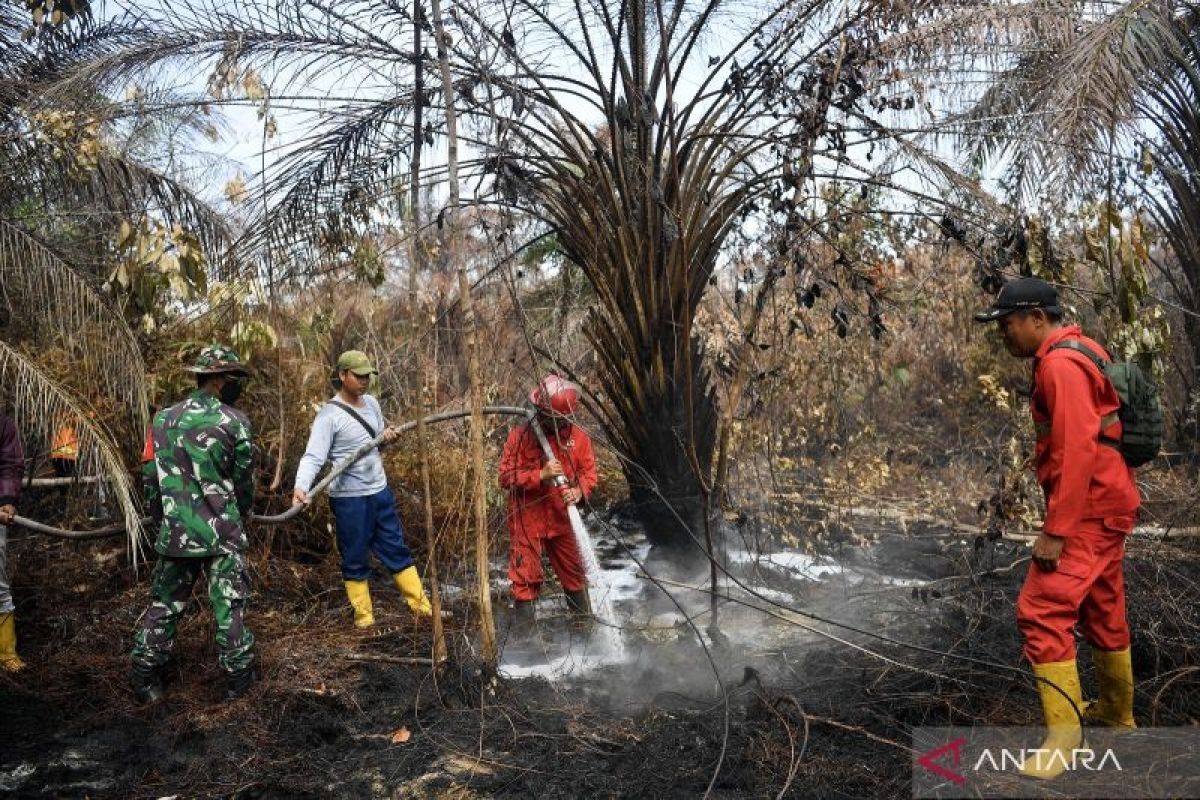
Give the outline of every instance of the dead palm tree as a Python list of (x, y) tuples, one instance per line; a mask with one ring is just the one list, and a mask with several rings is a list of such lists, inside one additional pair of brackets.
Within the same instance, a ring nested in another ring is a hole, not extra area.
[[(1160, 272), (1186, 310), (1183, 321), (1191, 357), (1190, 368), (1180, 371), (1187, 398), (1193, 398), (1200, 394), (1200, 8), (1193, 4), (1187, 13), (1179, 16), (1174, 38), (1166, 47), (1172, 57), (1157, 69), (1142, 105), (1147, 119), (1157, 134), (1150, 148), (1154, 169), (1147, 163), (1149, 174), (1137, 179), (1146, 189), (1147, 205), (1175, 256), (1175, 269), (1164, 269)], [(1200, 440), (1194, 417), (1184, 405), (1176, 420), (1177, 437), (1194, 445)]]

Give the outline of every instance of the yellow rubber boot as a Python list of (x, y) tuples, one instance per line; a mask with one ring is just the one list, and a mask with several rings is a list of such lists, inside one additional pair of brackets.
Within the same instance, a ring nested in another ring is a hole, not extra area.
[(367, 580), (346, 580), (344, 583), (349, 600), (354, 612), (354, 624), (360, 628), (367, 628), (373, 626), (375, 622), (368, 584)]
[(26, 666), (25, 662), (20, 658), (16, 651), (15, 619), (12, 612), (0, 615), (0, 667), (9, 672), (17, 672), (23, 670)]
[(1043, 779), (1052, 779), (1060, 775), (1073, 760), (1072, 750), (1083, 747), (1079, 712), (1082, 708), (1081, 689), (1075, 660), (1033, 665), (1033, 673), (1038, 678), (1037, 687), (1047, 727), (1047, 737), (1040, 746), (1041, 753), (1028, 753), (1021, 773)]
[(1133, 701), (1134, 687), (1129, 647), (1118, 651), (1106, 651), (1092, 648), (1092, 660), (1096, 671), (1101, 699), (1089, 705), (1084, 718), (1114, 728), (1136, 728), (1133, 712)]
[(415, 567), (411, 566), (401, 571), (393, 574), (393, 578), (395, 585), (402, 595), (413, 613), (419, 616), (432, 617), (432, 606), (424, 591), (421, 579)]

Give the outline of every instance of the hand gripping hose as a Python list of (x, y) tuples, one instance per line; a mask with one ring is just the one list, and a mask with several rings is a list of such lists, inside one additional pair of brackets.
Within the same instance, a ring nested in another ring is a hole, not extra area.
[[(600, 566), (596, 557), (589, 534), (583, 522), (577, 503), (566, 506), (574, 537), (583, 562), (584, 569), (590, 583), (596, 584), (601, 578)], [(534, 412), (526, 412), (529, 418), (528, 423), (536, 436), (547, 460), (553, 460), (555, 457), (542, 427), (536, 423)], [(567, 486), (568, 480), (562, 475), (555, 477), (554, 485), (561, 488)]]

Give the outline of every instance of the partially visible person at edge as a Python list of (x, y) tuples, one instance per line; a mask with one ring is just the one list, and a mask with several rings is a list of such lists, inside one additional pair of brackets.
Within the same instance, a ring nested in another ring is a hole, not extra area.
[[(1088, 355), (1060, 344), (1071, 340), (1108, 361), (1112, 355), (1075, 325), (1064, 325), (1056, 289), (1038, 278), (1020, 278), (1004, 285), (991, 309), (975, 314), (978, 322), (996, 321), (1006, 348), (1015, 357), (1033, 359), (1032, 417), (1038, 434), (1034, 462), (1047, 507), (1044, 524), (1032, 550), (1032, 561), (1017, 603), (1017, 621), (1035, 677), (1047, 728), (1043, 757), (1027, 764), (1024, 773), (1049, 780), (1062, 772), (1082, 738), (1078, 713), (1086, 708), (1084, 718), (1113, 727), (1134, 728), (1132, 673), (1122, 565), (1126, 538), (1135, 524), (1141, 502), (1132, 471), (1117, 448), (1123, 432), (1117, 414), (1121, 402), (1113, 385)], [(1100, 701), (1084, 706), (1078, 675), (1074, 629), (1077, 624), (1090, 645), (1100, 691)]]
[[(537, 413), (534, 419), (512, 428), (505, 443), (499, 467), (499, 483), (508, 493), (507, 519), (510, 536), (509, 573), (515, 605), (513, 625), (519, 630), (528, 629), (535, 620), (535, 605), (543, 583), (542, 557), (545, 552), (564, 590), (569, 611), (577, 615), (591, 614), (586, 574), (566, 508), (588, 499), (597, 484), (597, 472), (591, 439), (579, 425), (573, 423), (580, 399), (577, 386), (556, 375), (548, 375), (529, 394)], [(532, 425), (539, 425), (549, 441), (553, 457), (547, 461)], [(566, 486), (554, 486), (558, 478), (565, 478)]]
[[(157, 495), (158, 485), (157, 471), (153, 461), (155, 456), (153, 434), (153, 422), (158, 410), (156, 406), (150, 405), (149, 410), (151, 424), (147, 426), (140, 459), (142, 482), (142, 487), (147, 509), (154, 511), (154, 499)], [(161, 519), (151, 518), (151, 526), (156, 530), (161, 524)]]
[(68, 477), (76, 474), (79, 447), (77, 434), (73, 424), (65, 422), (55, 430), (51, 443), (51, 449), (49, 455), (52, 467), (57, 477)]
[(163, 670), (169, 659), (178, 624), (198, 577), (206, 572), (209, 597), (215, 619), (218, 660), (225, 676), (225, 697), (232, 700), (246, 693), (258, 677), (254, 656), (254, 636), (243, 620), (251, 590), (246, 557), (247, 544), (246, 523), (250, 516), (255, 487), (251, 425), (245, 414), (234, 407), (249, 377), (236, 352), (219, 344), (205, 347), (189, 370), (196, 376), (196, 389), (184, 400), (157, 413), (152, 426), (152, 455), (143, 464), (144, 482), (151, 519), (159, 525), (155, 545), (160, 557), (152, 573), (151, 604), (141, 619), (134, 637), (131, 683), (139, 702), (151, 702), (163, 697)]
[(0, 667), (9, 672), (18, 672), (26, 666), (16, 651), (15, 611), (7, 565), (7, 527), (12, 521), (16, 513), (16, 503), (20, 495), (24, 462), (24, 452), (21, 438), (14, 421), (0, 410)]
[[(368, 581), (371, 571), (369, 556), (371, 552), (382, 562), (411, 611), (422, 618), (432, 616), (432, 607), (405, 539), (379, 448), (375, 446), (335, 479), (329, 489), (329, 501), (334, 517), (344, 585), (357, 628), (371, 628), (375, 622)], [(384, 445), (394, 441), (399, 431), (387, 426), (378, 400), (367, 391), (373, 376), (379, 374), (365, 353), (350, 349), (338, 357), (333, 383), (338, 392), (318, 412), (295, 478), (293, 504), (308, 504), (309, 493), (321, 468), (327, 463), (337, 464), (384, 433)]]
[[(52, 438), (49, 458), (56, 477), (60, 478), (73, 477), (77, 475), (80, 448), (78, 435), (74, 423), (64, 420), (56, 429)], [(109, 515), (106, 504), (107, 488), (106, 481), (95, 481), (96, 493), (95, 504), (89, 518), (94, 521), (108, 519)], [(95, 413), (89, 413), (89, 417), (95, 418)]]

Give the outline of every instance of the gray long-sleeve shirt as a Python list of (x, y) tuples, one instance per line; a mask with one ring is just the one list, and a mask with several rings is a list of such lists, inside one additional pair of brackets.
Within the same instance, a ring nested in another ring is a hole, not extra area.
[[(371, 440), (364, 427), (343, 409), (328, 403), (319, 410), (312, 427), (306, 449), (296, 475), (295, 488), (308, 492), (325, 463), (338, 463)], [(361, 458), (332, 483), (329, 493), (330, 497), (351, 497), (375, 494), (385, 488), (387, 480), (380, 452), (376, 447)], [(384, 430), (385, 422), (379, 402), (372, 395), (362, 395), (363, 405), (354, 408), (378, 434)]]

